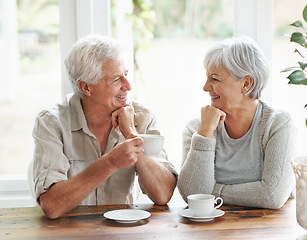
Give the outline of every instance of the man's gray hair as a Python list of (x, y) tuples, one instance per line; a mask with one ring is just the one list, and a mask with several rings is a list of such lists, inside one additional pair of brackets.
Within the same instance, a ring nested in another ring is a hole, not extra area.
[(98, 83), (103, 77), (104, 73), (102, 69), (102, 65), (108, 60), (117, 58), (120, 56), (123, 49), (119, 42), (112, 38), (99, 35), (90, 35), (80, 39), (73, 45), (71, 50), (68, 56), (64, 61), (66, 68), (73, 89), (75, 94), (82, 98), (83, 94), (78, 85), (79, 79), (87, 83), (87, 84), (94, 85)]

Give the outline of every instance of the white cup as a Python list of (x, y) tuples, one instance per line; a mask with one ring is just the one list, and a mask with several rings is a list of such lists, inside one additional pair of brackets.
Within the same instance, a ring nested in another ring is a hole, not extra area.
[[(220, 207), (223, 203), (223, 199), (220, 197), (215, 198), (215, 196), (214, 195), (204, 194), (195, 194), (187, 196), (189, 209), (195, 217), (203, 217), (210, 216), (211, 213), (216, 209)], [(217, 204), (218, 200), (221, 202), (217, 205), (219, 206), (214, 207), (214, 204)]]
[(158, 155), (163, 149), (164, 141), (164, 136), (151, 134), (140, 134), (140, 135), (143, 139), (144, 140), (143, 145), (142, 144), (144, 154), (148, 156)]

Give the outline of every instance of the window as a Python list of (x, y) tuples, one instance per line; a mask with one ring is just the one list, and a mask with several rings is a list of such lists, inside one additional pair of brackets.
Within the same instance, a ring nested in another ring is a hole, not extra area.
[(59, 47), (59, 11), (58, 0), (33, 0), (30, 5), (27, 0), (10, 1), (4, 0), (0, 0), (0, 30), (1, 54), (0, 59), (2, 72), (0, 82), (2, 83), (0, 101), (0, 120), (1, 118), (0, 131), (1, 135), (0, 142), (0, 175), (25, 175), (27, 172), (28, 165), (32, 157), (34, 144), (33, 139), (31, 134), (35, 118), (38, 112), (52, 104), (61, 100), (60, 50)]
[(175, 166), (178, 171), (180, 169), (181, 159), (182, 132), (187, 122), (193, 118), (199, 116), (201, 107), (210, 103), (210, 98), (202, 89), (205, 82), (205, 74), (202, 62), (207, 48), (211, 46), (214, 42), (233, 35), (234, 9), (234, 1), (230, 0), (218, 1), (213, 0), (207, 1), (179, 1), (175, 0), (169, 1), (157, 0), (152, 2), (155, 15), (154, 17), (156, 24), (152, 32), (153, 38), (143, 40), (147, 45), (139, 50), (135, 56), (139, 69), (134, 73), (137, 77), (134, 83), (135, 93), (135, 98), (151, 107), (157, 116), (165, 137), (165, 146), (169, 159)]
[(291, 114), (299, 133), (299, 155), (306, 155), (306, 151), (304, 147), (307, 141), (307, 128), (305, 124), (305, 120), (307, 116), (307, 109), (303, 107), (307, 103), (306, 90), (306, 86), (299, 86), (288, 84), (288, 79), (285, 78), (290, 74), (288, 73), (281, 73), (282, 70), (288, 67), (295, 66), (300, 59), (298, 55), (293, 53), (297, 46), (293, 43), (290, 43), (288, 38), (284, 35), (290, 35), (295, 28), (288, 25), (298, 20), (303, 21), (302, 12), (306, 4), (306, 1), (296, 0), (290, 0), (282, 1), (274, 0), (274, 27), (273, 58), (273, 64), (272, 79), (273, 83), (272, 92), (272, 98), (274, 105), (286, 110)]
[[(271, 82), (269, 86), (268, 100), (278, 107), (283, 108), (291, 113), (299, 129), (301, 142), (307, 142), (307, 127), (303, 124), (307, 114), (303, 106), (307, 102), (301, 86), (287, 85), (286, 75), (279, 72), (284, 68), (295, 64), (297, 60), (293, 52), (294, 48), (282, 34), (288, 31), (288, 24), (298, 19), (305, 4), (300, 0), (286, 0), (282, 2), (275, 0), (273, 11), (268, 7), (273, 0), (222, 0), (218, 1), (186, 0), (156, 0), (146, 2), (151, 3), (156, 14), (154, 18), (156, 22), (155, 28), (151, 31), (153, 38), (144, 41), (145, 47), (137, 52), (136, 57), (139, 68), (135, 73), (134, 90), (134, 97), (152, 108), (158, 117), (166, 139), (165, 146), (170, 159), (179, 171), (181, 160), (181, 133), (187, 121), (198, 116), (202, 106), (211, 103), (208, 95), (202, 91), (205, 78), (202, 63), (206, 49), (216, 41), (239, 32), (257, 36), (260, 43), (270, 51), (270, 44), (267, 40), (274, 32)], [(0, 176), (11, 176), (5, 179), (15, 179), (19, 189), (24, 189), (25, 178), (21, 178), (14, 175), (26, 175), (28, 165), (32, 157), (34, 144), (31, 134), (35, 118), (38, 112), (47, 107), (61, 101), (62, 97), (71, 91), (63, 70), (63, 61), (72, 43), (81, 36), (92, 33), (98, 33), (110, 35), (108, 1), (92, 0), (33, 0), (31, 4), (27, 4), (27, 0), (18, 0), (14, 1), (0, 0), (0, 50), (1, 76), (0, 81), (4, 87), (0, 88), (0, 135)], [(120, 23), (117, 33), (111, 33), (122, 39), (126, 36), (125, 18), (120, 18), (131, 5), (125, 0), (113, 0), (126, 10), (116, 12), (115, 22)], [(8, 191), (12, 185), (0, 179), (0, 201), (2, 191)], [(261, 24), (265, 12), (266, 19), (274, 16), (274, 29), (270, 29), (271, 23)], [(60, 23), (58, 15), (61, 11), (65, 12)], [(61, 29), (61, 55), (59, 39), (59, 25)], [(92, 3), (96, 7), (89, 9)], [(303, 145), (300, 150), (303, 154)]]
[(2, 87), (0, 90), (0, 132), (1, 136), (0, 141), (0, 207), (11, 207), (34, 206), (34, 201), (30, 196), (27, 178), (27, 171), (29, 163), (32, 159), (34, 143), (31, 135), (34, 124), (34, 120), (38, 112), (52, 104), (61, 100), (61, 88), (59, 34), (59, 11), (58, 0), (33, 0), (30, 4), (28, 0), (9, 1), (5, 0), (0, 0), (0, 50), (1, 76), (0, 80)]

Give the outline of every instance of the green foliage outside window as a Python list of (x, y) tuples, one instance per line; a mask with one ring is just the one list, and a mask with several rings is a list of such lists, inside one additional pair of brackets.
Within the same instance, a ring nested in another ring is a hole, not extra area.
[[(288, 67), (281, 72), (286, 72), (290, 71), (292, 73), (287, 77), (289, 80), (289, 84), (307, 85), (307, 63), (305, 59), (305, 57), (307, 53), (307, 30), (304, 26), (307, 22), (307, 5), (306, 5), (303, 11), (302, 15), (305, 22), (304, 25), (301, 20), (298, 20), (291, 24), (290, 25), (298, 29), (292, 33), (290, 38), (290, 42), (293, 42), (297, 44), (297, 49), (296, 47), (294, 53), (297, 53), (302, 59), (303, 60), (299, 61), (297, 66)], [(305, 122), (306, 124), (307, 127), (307, 118)], [(305, 107), (307, 107), (307, 104), (305, 104)]]

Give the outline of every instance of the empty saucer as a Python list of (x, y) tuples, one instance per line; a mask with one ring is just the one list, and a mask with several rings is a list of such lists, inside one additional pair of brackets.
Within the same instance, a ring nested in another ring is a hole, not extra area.
[(120, 210), (115, 210), (104, 213), (104, 217), (108, 219), (113, 220), (119, 223), (135, 223), (143, 219), (145, 219), (151, 216), (152, 215), (148, 212), (143, 210), (127, 209), (122, 209)]

